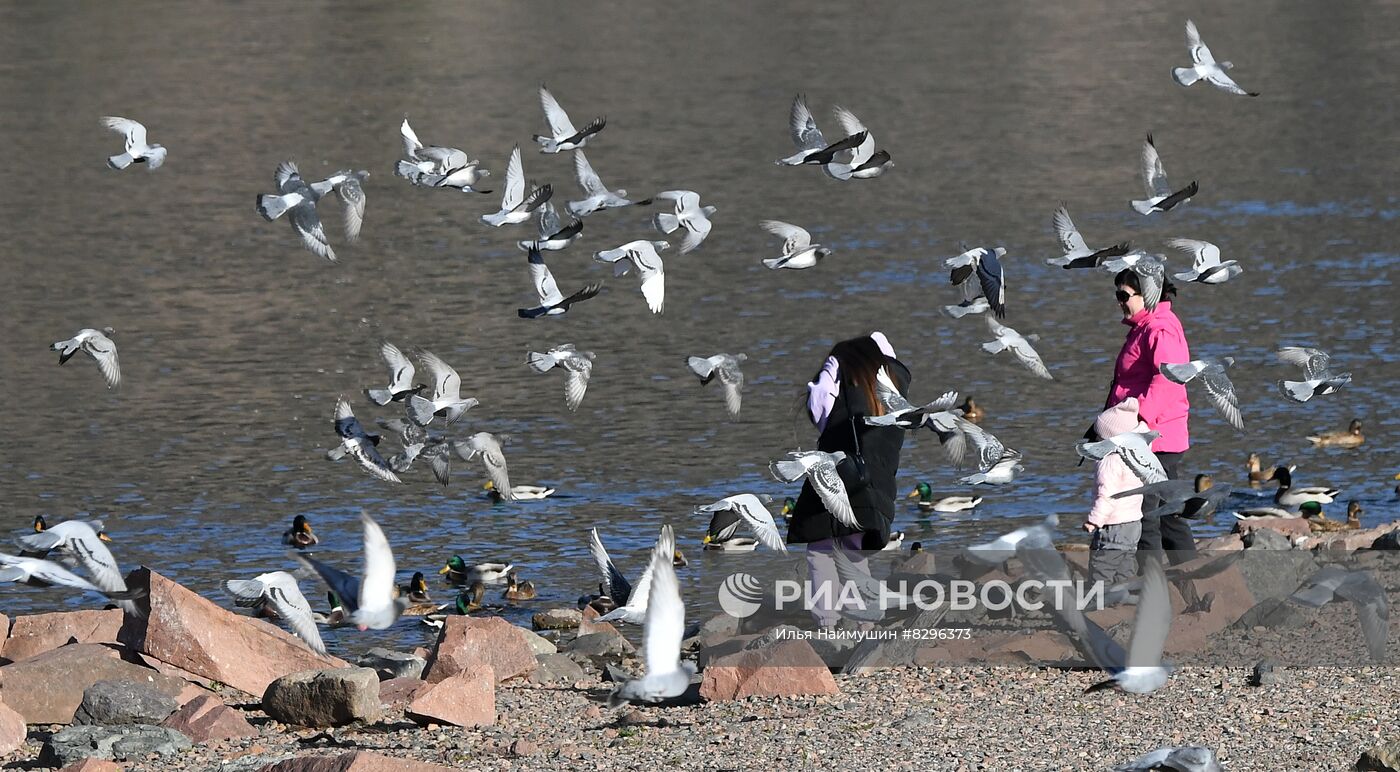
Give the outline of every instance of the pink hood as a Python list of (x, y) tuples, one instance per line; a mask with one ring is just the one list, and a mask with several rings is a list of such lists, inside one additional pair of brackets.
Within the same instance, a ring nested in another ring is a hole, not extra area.
[[(1141, 481), (1127, 466), (1119, 454), (1113, 453), (1098, 462), (1096, 470), (1096, 481), (1093, 507), (1087, 517), (1088, 522), (1100, 527), (1136, 521), (1142, 518), (1142, 495), (1137, 495), (1121, 498), (1113, 498), (1114, 494), (1138, 488), (1142, 485)], [(1133, 431), (1144, 432), (1149, 428), (1138, 418), (1139, 400), (1130, 397), (1106, 410), (1095, 420), (1095, 429), (1102, 438)]]
[(1189, 447), (1188, 416), (1190, 407), (1185, 386), (1171, 382), (1159, 373), (1159, 365), (1163, 363), (1181, 363), (1191, 361), (1189, 349), (1180, 321), (1172, 311), (1170, 301), (1163, 300), (1152, 310), (1144, 310), (1122, 322), (1131, 328), (1115, 362), (1114, 378), (1106, 406), (1117, 405), (1127, 398), (1137, 397), (1138, 413), (1150, 429), (1160, 432), (1161, 436), (1151, 445), (1154, 452), (1185, 452)]

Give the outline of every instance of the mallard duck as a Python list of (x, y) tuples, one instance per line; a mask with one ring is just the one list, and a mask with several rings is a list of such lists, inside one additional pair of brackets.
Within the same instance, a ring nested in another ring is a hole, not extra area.
[(907, 498), (919, 498), (918, 505), (920, 509), (944, 513), (953, 513), (965, 511), (975, 508), (983, 499), (979, 497), (955, 495), (947, 496), (935, 499), (930, 485), (926, 482), (919, 482), (914, 490), (908, 494)]
[(963, 411), (962, 417), (967, 420), (973, 423), (980, 423), (985, 416), (984, 410), (977, 405), (970, 394), (965, 399), (962, 405), (956, 408)]
[(604, 615), (616, 609), (618, 604), (607, 594), (607, 590), (604, 584), (600, 582), (599, 587), (599, 593), (595, 595), (584, 595), (579, 598), (577, 604), (578, 608), (582, 610), (587, 607), (592, 607), (600, 615)]
[(905, 533), (896, 531), (891, 533), (889, 539), (886, 544), (881, 551), (900, 551), (905, 537)]
[(919, 553), (923, 551), (923, 546), (921, 542), (916, 541), (911, 543), (909, 550), (910, 553)]
[(1261, 457), (1256, 453), (1250, 453), (1247, 460), (1248, 477), (1251, 487), (1258, 488), (1271, 479), (1272, 470), (1264, 471)]
[[(540, 500), (546, 498), (555, 492), (555, 489), (542, 486), (526, 485), (515, 485), (510, 487), (513, 499), (517, 501)], [(482, 486), (492, 500), (498, 503), (504, 501), (504, 498), (493, 482), (489, 481)]]
[(334, 591), (327, 591), (327, 601), (330, 608), (328, 612), (324, 614), (313, 612), (313, 620), (319, 624), (334, 628), (346, 625), (347, 621), (343, 605)]
[(1314, 502), (1309, 502), (1303, 506), (1304, 515), (1312, 532), (1332, 532), (1356, 529), (1360, 527), (1359, 515), (1361, 510), (1359, 504), (1353, 500), (1348, 507), (1348, 519), (1344, 521), (1328, 519), (1322, 512), (1321, 505)]
[(516, 571), (511, 571), (507, 576), (507, 588), (504, 594), (505, 599), (511, 601), (521, 601), (532, 600), (537, 597), (537, 591), (532, 582), (527, 580), (523, 582), (519, 581)]
[[(38, 533), (46, 531), (48, 528), (45, 518), (41, 515), (37, 515), (34, 520), (33, 525), (34, 532)], [(101, 541), (106, 542), (112, 542), (111, 537), (106, 533), (105, 529), (98, 527), (96, 533), (97, 538)], [(101, 521), (94, 520), (88, 522), (92, 525), (97, 526), (101, 526)]]
[(423, 623), (432, 627), (441, 628), (447, 616), (463, 616), (482, 611), (499, 611), (504, 607), (485, 603), (486, 588), (484, 583), (478, 580), (458, 592), (452, 603), (439, 606), (432, 612), (423, 616)]
[(688, 561), (679, 548), (678, 546), (677, 548), (673, 550), (673, 558), (672, 562), (674, 567), (683, 567), (688, 565)]
[(1361, 525), (1360, 516), (1364, 510), (1358, 502), (1352, 499), (1348, 504), (1346, 525), (1350, 529), (1360, 529)]
[(1259, 507), (1235, 511), (1234, 516), (1240, 520), (1245, 520), (1259, 518), (1270, 518), (1293, 519), (1315, 517), (1321, 514), (1322, 508), (1321, 503), (1310, 501), (1305, 503), (1297, 510), (1291, 510), (1278, 507)]
[(1315, 501), (1321, 504), (1331, 504), (1339, 493), (1339, 489), (1322, 486), (1293, 487), (1290, 468), (1281, 466), (1276, 468), (1270, 479), (1278, 482), (1279, 486), (1274, 497), (1275, 502), (1280, 506), (1289, 508), (1298, 507), (1309, 501)]
[(513, 567), (512, 563), (490, 562), (484, 562), (469, 566), (459, 555), (453, 555), (438, 573), (446, 576), (448, 582), (455, 586), (461, 586), (477, 580), (489, 583), (503, 581)]
[(298, 549), (304, 549), (318, 544), (319, 540), (310, 527), (309, 523), (304, 515), (295, 515), (291, 527), (282, 534), (282, 543)]
[(401, 593), (407, 596), (410, 603), (427, 603), (431, 601), (425, 577), (422, 572), (415, 572), (409, 582), (400, 589)]
[[(785, 497), (780, 514), (786, 521), (790, 521), (795, 511), (796, 501), (793, 497)], [(1395, 477), (1400, 480), (1400, 473)], [(1400, 485), (1396, 488), (1400, 491)]]
[(1362, 422), (1358, 419), (1352, 419), (1347, 429), (1328, 432), (1305, 438), (1314, 445), (1318, 446), (1339, 447), (1355, 447), (1360, 445), (1365, 441), (1362, 432)]

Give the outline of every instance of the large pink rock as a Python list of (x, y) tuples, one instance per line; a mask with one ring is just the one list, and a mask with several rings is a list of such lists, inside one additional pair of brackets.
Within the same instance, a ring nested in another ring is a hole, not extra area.
[(0, 755), (8, 754), (22, 747), (27, 735), (26, 723), (23, 716), (0, 701)]
[(88, 757), (61, 768), (58, 772), (123, 772), (120, 766), (111, 760)]
[(493, 725), (496, 719), (495, 700), (495, 674), (490, 666), (482, 664), (471, 664), (465, 669), (433, 685), (426, 691), (419, 694), (406, 708), (405, 713), (410, 719), (422, 724), (436, 723), (465, 727)]
[(798, 639), (772, 642), (759, 639), (753, 647), (716, 659), (705, 668), (699, 696), (709, 701), (738, 699), (757, 696), (766, 697), (838, 694), (839, 690), (826, 664), (807, 641)]
[(262, 767), (258, 772), (452, 772), (451, 768), (439, 765), (409, 759), (395, 758), (365, 751), (356, 751), (338, 756), (312, 756), (288, 759)]
[(69, 724), (82, 701), (85, 690), (98, 681), (129, 681), (148, 684), (166, 696), (177, 697), (185, 685), (183, 681), (122, 660), (115, 648), (101, 644), (72, 644), (25, 660), (0, 667), (0, 699), (23, 716), (27, 724)]
[(252, 695), (261, 695), (272, 681), (289, 673), (306, 670), (348, 667), (348, 663), (333, 657), (316, 654), (299, 639), (266, 622), (231, 612), (151, 570), (142, 567), (127, 577), (127, 586), (133, 589), (148, 589), (149, 613), (144, 617), (128, 615), (117, 636), (120, 641), (133, 649), (196, 675), (226, 684)]
[(206, 694), (189, 701), (164, 721), (161, 726), (179, 731), (196, 743), (252, 737), (258, 734), (257, 730), (245, 719), (241, 712), (227, 706), (215, 696)]
[(1400, 529), (1400, 520), (1382, 526), (1366, 529), (1315, 534), (1313, 540), (1307, 546), (1317, 549), (1349, 551), (1371, 548), (1375, 542), (1390, 533)]
[(498, 617), (478, 618), (454, 615), (447, 617), (425, 670), (425, 680), (436, 683), (466, 670), (470, 665), (479, 663), (492, 667), (497, 683), (530, 673), (537, 665), (534, 653), (521, 631), (507, 621)]
[(15, 663), (73, 642), (82, 643), (114, 643), (123, 618), (123, 611), (119, 609), (86, 610), (17, 616), (12, 622), (9, 635), (0, 651), (0, 657)]
[(434, 685), (417, 678), (396, 678), (381, 681), (379, 687), (379, 695), (381, 704), (392, 709), (403, 709), (421, 694)]

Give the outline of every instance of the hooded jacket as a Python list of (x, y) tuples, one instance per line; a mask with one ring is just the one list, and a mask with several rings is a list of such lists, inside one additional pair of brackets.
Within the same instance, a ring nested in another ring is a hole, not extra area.
[[(1097, 463), (1093, 506), (1086, 519), (1088, 523), (1099, 527), (1142, 520), (1142, 495), (1137, 495), (1115, 499), (1114, 494), (1141, 487), (1143, 483), (1130, 469), (1118, 453), (1111, 453)], [(1104, 411), (1095, 421), (1095, 431), (1104, 438), (1127, 432), (1148, 430), (1146, 424), (1139, 419), (1140, 401), (1131, 397)]]
[(1131, 327), (1115, 362), (1114, 378), (1105, 407), (1116, 405), (1130, 397), (1137, 397), (1139, 404), (1138, 412), (1149, 428), (1162, 434), (1150, 448), (1155, 452), (1185, 452), (1189, 447), (1188, 419), (1189, 403), (1185, 386), (1170, 381), (1160, 373), (1159, 366), (1163, 363), (1181, 363), (1191, 361), (1189, 349), (1180, 321), (1172, 311), (1172, 302), (1163, 299), (1153, 310), (1144, 309), (1122, 323)]

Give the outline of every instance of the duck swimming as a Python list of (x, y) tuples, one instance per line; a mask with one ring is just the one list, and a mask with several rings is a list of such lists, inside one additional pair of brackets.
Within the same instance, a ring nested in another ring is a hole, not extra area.
[(1352, 419), (1347, 429), (1327, 432), (1314, 436), (1309, 436), (1305, 438), (1314, 445), (1321, 447), (1356, 447), (1363, 444), (1362, 423), (1359, 419)]
[(282, 534), (282, 543), (300, 550), (316, 545), (319, 541), (304, 515), (296, 515), (293, 520), (291, 527)]
[(1274, 518), (1287, 519), (1314, 518), (1322, 514), (1322, 505), (1315, 501), (1307, 501), (1297, 510), (1291, 510), (1278, 507), (1261, 507), (1239, 510), (1233, 514), (1238, 520), (1245, 520), (1257, 518)]
[(519, 601), (532, 600), (537, 597), (537, 592), (533, 583), (527, 580), (522, 582), (518, 580), (518, 574), (512, 570), (507, 576), (507, 588), (504, 594), (505, 599), (511, 601)]
[[(528, 485), (513, 485), (511, 491), (513, 500), (518, 501), (541, 500), (556, 492), (555, 489), (542, 486)], [(493, 502), (499, 503), (505, 501), (504, 497), (491, 481), (487, 481), (483, 487)]]
[(968, 395), (965, 399), (962, 405), (956, 408), (963, 411), (962, 416), (964, 419), (974, 423), (980, 423), (985, 416), (985, 411), (979, 406), (975, 402), (972, 396)]
[(1270, 479), (1280, 483), (1274, 499), (1279, 506), (1290, 508), (1301, 507), (1304, 503), (1315, 501), (1321, 504), (1331, 504), (1339, 493), (1339, 489), (1323, 486), (1308, 486), (1295, 488), (1292, 484), (1291, 468), (1281, 466), (1276, 468)]
[(400, 591), (407, 596), (408, 600), (412, 603), (426, 603), (431, 601), (425, 577), (422, 572), (415, 572), (407, 585), (403, 586)]
[(1347, 517), (1345, 521), (1328, 520), (1321, 512), (1320, 504), (1317, 508), (1317, 515), (1308, 518), (1310, 529), (1314, 532), (1332, 532), (1350, 530), (1356, 530), (1361, 527), (1360, 515), (1363, 510), (1358, 502), (1353, 500), (1348, 503)]
[(915, 489), (910, 492), (906, 498), (919, 498), (918, 505), (920, 509), (943, 513), (952, 513), (970, 510), (982, 502), (982, 497), (951, 495), (935, 499), (930, 485), (926, 482), (919, 482)]
[(448, 582), (455, 586), (462, 586), (477, 580), (490, 583), (503, 581), (513, 567), (512, 563), (490, 562), (484, 562), (469, 566), (460, 555), (453, 555), (438, 573), (446, 576)]

